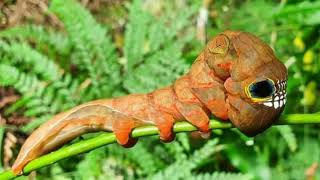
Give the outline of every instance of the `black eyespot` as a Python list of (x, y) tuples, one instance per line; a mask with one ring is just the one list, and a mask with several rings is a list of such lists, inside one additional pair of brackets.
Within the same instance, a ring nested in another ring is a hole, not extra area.
[(275, 91), (274, 83), (270, 80), (265, 80), (263, 81), (257, 82), (252, 84), (249, 86), (249, 90), (251, 97), (256, 98), (264, 98), (272, 96), (272, 95)]

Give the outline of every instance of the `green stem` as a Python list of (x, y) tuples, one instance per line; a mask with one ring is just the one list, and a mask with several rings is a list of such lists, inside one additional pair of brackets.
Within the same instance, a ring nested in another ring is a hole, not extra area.
[[(23, 171), (25, 175), (33, 171), (52, 164), (60, 160), (79, 154), (92, 150), (105, 145), (115, 143), (116, 141), (115, 135), (112, 133), (108, 133), (106, 132), (96, 137), (78, 142), (62, 148), (58, 150), (42, 156), (32, 161), (26, 165)], [(280, 119), (276, 124), (283, 125), (306, 124), (320, 124), (320, 112), (315, 114), (295, 114), (283, 115)], [(158, 134), (158, 129), (154, 126), (145, 126), (133, 130), (132, 135), (135, 138), (154, 135)], [(188, 132), (197, 130), (194, 126), (189, 123), (185, 122), (179, 122), (174, 125), (174, 133), (184, 132)], [(232, 124), (215, 120), (210, 120), (210, 129), (225, 129), (232, 128)], [(14, 175), (12, 171), (10, 170), (4, 172), (0, 174), (0, 179), (3, 180), (15, 178), (20, 175)]]

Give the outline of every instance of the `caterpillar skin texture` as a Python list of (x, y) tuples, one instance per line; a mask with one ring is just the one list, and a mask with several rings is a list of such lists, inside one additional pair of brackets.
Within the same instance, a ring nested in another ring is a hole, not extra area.
[(77, 106), (70, 110), (57, 115), (45, 123), (32, 133), (23, 145), (19, 154), (12, 168), (15, 174), (22, 173), (23, 167), (30, 161), (59, 147), (78, 136), (84, 133), (101, 130), (114, 132), (119, 144), (128, 147), (134, 145), (136, 140), (130, 137), (131, 129), (145, 125), (154, 125), (158, 127), (162, 141), (169, 142), (175, 138), (172, 130), (173, 124), (177, 121), (188, 121), (198, 128), (204, 134), (209, 132), (209, 117), (210, 113), (223, 120), (230, 120), (240, 131), (249, 136), (253, 136), (267, 129), (279, 116), (283, 110), (286, 99), (286, 91), (287, 71), (285, 67), (275, 56), (271, 48), (253, 35), (245, 32), (225, 31), (211, 40), (194, 62), (189, 72), (178, 79), (170, 86), (145, 94), (133, 94), (119, 98), (98, 100)]

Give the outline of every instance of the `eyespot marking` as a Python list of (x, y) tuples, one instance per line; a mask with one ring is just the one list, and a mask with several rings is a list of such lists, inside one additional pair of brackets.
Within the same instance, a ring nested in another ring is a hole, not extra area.
[(274, 83), (271, 79), (267, 79), (265, 80), (251, 83), (246, 90), (247, 95), (253, 100), (257, 102), (265, 101), (266, 99), (270, 99), (275, 92), (276, 88), (275, 84)]

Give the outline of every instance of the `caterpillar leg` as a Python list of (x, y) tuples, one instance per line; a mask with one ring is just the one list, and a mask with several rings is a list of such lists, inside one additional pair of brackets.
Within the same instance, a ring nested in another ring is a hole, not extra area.
[[(133, 129), (134, 128), (138, 126), (137, 122), (134, 118), (126, 116), (122, 114), (117, 114), (119, 115), (114, 115), (113, 126), (113, 131), (116, 136), (117, 140), (118, 143), (123, 146), (127, 148), (129, 148), (135, 145), (137, 141), (137, 139), (131, 137), (131, 133)], [(149, 119), (151, 119), (159, 129), (160, 139), (164, 142), (170, 142), (174, 140), (175, 136), (173, 132), (173, 126), (174, 120), (172, 116), (154, 109), (153, 107), (150, 107), (149, 111)]]
[(175, 135), (173, 132), (174, 118), (170, 115), (165, 113), (161, 113), (159, 112), (154, 115), (155, 123), (159, 130), (159, 132), (160, 138), (162, 142), (170, 142), (174, 140), (175, 139)]
[(206, 136), (210, 133), (209, 122), (209, 118), (207, 114), (200, 106), (193, 104), (179, 102), (176, 105), (177, 108), (180, 112), (186, 119), (188, 121), (198, 128), (203, 135)]
[(133, 129), (135, 126), (134, 119), (131, 118), (123, 115), (118, 114), (115, 118), (114, 116), (112, 128), (115, 135), (118, 143), (124, 147), (129, 148), (135, 145), (137, 141), (138, 140), (131, 137), (131, 133)]

